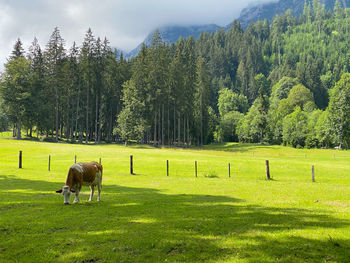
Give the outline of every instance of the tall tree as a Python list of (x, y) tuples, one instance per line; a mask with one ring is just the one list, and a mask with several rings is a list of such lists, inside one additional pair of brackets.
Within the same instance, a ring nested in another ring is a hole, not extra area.
[(347, 74), (343, 74), (341, 78), (330, 91), (329, 117), (331, 121), (333, 127), (340, 147), (344, 145), (348, 148), (350, 145), (350, 117), (348, 113), (350, 112), (350, 73), (345, 73)]
[(206, 127), (208, 126), (209, 116), (208, 112), (209, 102), (210, 78), (209, 80), (208, 70), (204, 60), (202, 57), (199, 57), (197, 61), (197, 73), (196, 94), (196, 98), (197, 106), (196, 104), (197, 121), (199, 125), (197, 126), (199, 131), (199, 139), (198, 141), (200, 145), (207, 143), (207, 136), (208, 136)]
[(94, 84), (95, 79), (94, 72), (94, 54), (96, 42), (92, 32), (91, 28), (89, 28), (85, 35), (82, 48), (80, 57), (82, 74), (83, 80), (83, 84), (85, 88), (86, 95), (85, 108), (85, 144), (88, 144), (89, 139), (91, 134), (90, 131), (90, 124), (89, 120), (90, 110), (90, 96), (91, 90)]
[(58, 143), (59, 128), (59, 124), (60, 98), (62, 90), (62, 69), (64, 64), (65, 56), (66, 56), (65, 51), (64, 45), (65, 43), (62, 37), (61, 37), (59, 29), (56, 27), (52, 33), (46, 46), (45, 55), (45, 59), (46, 71), (45, 69), (47, 80), (47, 84), (50, 90), (54, 91), (54, 97), (55, 101), (52, 105), (54, 106), (55, 120), (55, 139)]
[(48, 96), (47, 91), (45, 88), (45, 80), (44, 75), (45, 71), (44, 66), (44, 59), (41, 48), (36, 37), (33, 41), (29, 48), (28, 59), (31, 63), (30, 78), (30, 84), (31, 94), (30, 101), (31, 109), (27, 118), (27, 125), (30, 130), (30, 136), (32, 136), (32, 127), (36, 126), (37, 131), (37, 136), (39, 136), (39, 131), (42, 129), (48, 128), (49, 123), (48, 122), (47, 112), (49, 112), (49, 104), (42, 105), (42, 101), (45, 101)]
[(30, 63), (25, 57), (21, 56), (17, 58), (13, 57), (5, 64), (5, 71), (2, 76), (1, 88), (2, 104), (6, 113), (8, 114), (16, 124), (17, 130), (17, 139), (21, 139), (21, 132), (22, 124), (25, 120), (24, 116), (25, 117), (29, 107), (30, 90), (29, 78), (30, 70)]

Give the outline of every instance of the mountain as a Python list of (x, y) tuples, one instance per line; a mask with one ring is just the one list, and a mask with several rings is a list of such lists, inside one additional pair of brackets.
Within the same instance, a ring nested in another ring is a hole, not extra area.
[[(171, 26), (161, 27), (158, 29), (164, 41), (169, 44), (174, 43), (181, 37), (183, 38), (187, 38), (191, 36), (193, 36), (196, 40), (202, 32), (214, 33), (215, 32), (220, 29), (224, 29), (224, 28), (214, 24), (207, 24), (209, 25), (191, 26)], [(133, 50), (126, 55), (127, 58), (132, 58), (130, 57), (136, 56), (141, 49), (143, 43), (144, 43), (148, 46), (151, 44), (152, 37), (155, 31), (155, 30), (149, 34), (144, 41), (145, 42), (142, 43)]]
[[(270, 21), (277, 15), (285, 13), (289, 9), (291, 10), (292, 14), (297, 16), (302, 14), (304, 7), (305, 0), (279, 0), (267, 3), (250, 6), (242, 10), (238, 20), (244, 29), (248, 27), (249, 24), (260, 20), (268, 19)], [(224, 29), (228, 30), (232, 24), (230, 24), (225, 27), (221, 27), (214, 24), (209, 25), (195, 26), (168, 26), (159, 28), (160, 33), (164, 41), (169, 44), (176, 42), (181, 37), (186, 38), (192, 35), (196, 40), (202, 32), (213, 33), (220, 29)], [(137, 55), (140, 50), (143, 43), (149, 46), (154, 32), (153, 30), (139, 46), (127, 54), (126, 57), (130, 58)], [(327, 10), (332, 10), (336, 1), (337, 0), (320, 0), (322, 4), (324, 4)], [(350, 0), (339, 0), (345, 8), (350, 6)], [(308, 0), (311, 4), (313, 0)]]
[[(305, 0), (279, 0), (279, 1), (262, 4), (257, 5), (243, 9), (238, 20), (240, 21), (243, 28), (247, 28), (250, 23), (260, 20), (268, 19), (270, 21), (277, 15), (285, 13), (289, 9), (291, 10), (292, 14), (297, 16), (302, 14), (304, 7)], [(336, 1), (337, 0), (321, 0), (320, 2), (325, 5), (327, 10), (332, 10)], [(345, 7), (350, 7), (350, 0), (340, 0), (344, 8)], [(229, 28), (231, 24), (226, 27)], [(308, 2), (312, 3), (311, 0)]]

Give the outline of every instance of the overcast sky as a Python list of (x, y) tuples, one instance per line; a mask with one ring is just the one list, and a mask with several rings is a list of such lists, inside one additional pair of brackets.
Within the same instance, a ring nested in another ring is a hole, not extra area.
[(136, 47), (153, 29), (166, 25), (194, 25), (215, 23), (222, 26), (228, 24), (238, 17), (241, 10), (250, 4), (272, 1), (270, 0), (142, 0), (0, 0), (0, 71), (8, 57), (17, 38), (21, 39), (27, 49), (36, 35), (40, 44), (43, 48), (56, 25), (60, 30), (62, 36), (66, 41), (69, 48), (74, 40), (80, 45), (87, 30), (90, 26), (95, 36), (106, 37), (110, 40), (111, 45), (125, 51), (129, 51)]

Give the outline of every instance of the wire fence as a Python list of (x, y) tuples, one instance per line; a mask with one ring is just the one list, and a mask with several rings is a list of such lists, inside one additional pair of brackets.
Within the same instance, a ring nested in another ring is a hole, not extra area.
[[(260, 179), (268, 179), (290, 181), (320, 182), (320, 180), (327, 182), (331, 180), (339, 182), (343, 182), (348, 180), (347, 172), (342, 159), (350, 158), (350, 156), (344, 156), (328, 155), (325, 160), (325, 155), (315, 154), (287, 155), (287, 159), (283, 154), (278, 153), (276, 154), (244, 153), (242, 154), (233, 154), (232, 156), (223, 158), (213, 155), (198, 156), (198, 158), (193, 157), (185, 160), (171, 156), (164, 156), (163, 160), (159, 161), (159, 156), (146, 155), (118, 156), (95, 156), (94, 160), (102, 164), (106, 163), (107, 172), (111, 175), (133, 175), (156, 176), (179, 177), (231, 178)], [(72, 163), (79, 162), (90, 162), (92, 157), (73, 155), (68, 159), (66, 153), (50, 154), (42, 154), (27, 156), (21, 150), (19, 153), (8, 155), (3, 160), (8, 166), (21, 168), (43, 169), (47, 169), (48, 172), (57, 171), (64, 172)], [(298, 157), (298, 165), (288, 162), (288, 159), (294, 159)], [(327, 164), (323, 163), (317, 163), (317, 159), (321, 158), (329, 163)], [(337, 160), (342, 161), (337, 166)], [(329, 161), (334, 161), (330, 166)], [(36, 167), (32, 166), (32, 162)]]

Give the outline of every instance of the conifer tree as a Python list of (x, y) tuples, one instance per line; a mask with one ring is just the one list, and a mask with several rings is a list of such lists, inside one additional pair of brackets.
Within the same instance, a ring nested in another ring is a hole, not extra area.
[(85, 36), (80, 56), (80, 62), (83, 80), (83, 86), (85, 89), (85, 94), (86, 98), (85, 103), (85, 144), (87, 144), (91, 134), (90, 129), (89, 114), (90, 116), (90, 94), (95, 81), (94, 70), (94, 61), (95, 39), (93, 35), (90, 27), (85, 35)]
[[(55, 139), (58, 143), (59, 127), (60, 99), (62, 92), (62, 82), (63, 78), (62, 73), (63, 64), (65, 59), (65, 50), (64, 45), (65, 43), (62, 37), (61, 37), (59, 29), (56, 27), (52, 33), (48, 42), (46, 46), (45, 55), (44, 54), (45, 59), (46, 75), (47, 87), (53, 92), (54, 96), (54, 101), (52, 104), (54, 108), (54, 113), (55, 125), (54, 123), (55, 131)], [(51, 98), (49, 96), (48, 101), (51, 102)]]
[(31, 95), (30, 82), (30, 63), (24, 56), (24, 54), (20, 40), (18, 39), (16, 43), (12, 52), (12, 55), (8, 61), (5, 65), (5, 70), (1, 77), (2, 81), (0, 83), (1, 96), (2, 104), (3, 109), (13, 121), (16, 125), (17, 130), (16, 135), (17, 139), (22, 139), (21, 131), (22, 127), (22, 123), (26, 120), (25, 117), (28, 116), (28, 111), (30, 108), (30, 100)]

